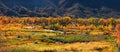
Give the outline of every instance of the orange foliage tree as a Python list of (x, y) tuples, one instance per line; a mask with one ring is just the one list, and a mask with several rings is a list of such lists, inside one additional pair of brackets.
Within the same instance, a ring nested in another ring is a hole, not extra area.
[(118, 24), (116, 25), (117, 37), (117, 41), (119, 49), (120, 52), (120, 24)]

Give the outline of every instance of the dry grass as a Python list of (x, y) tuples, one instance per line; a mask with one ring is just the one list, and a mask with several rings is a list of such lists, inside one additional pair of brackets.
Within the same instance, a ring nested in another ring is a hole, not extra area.
[[(48, 44), (47, 46), (46, 44), (42, 44), (40, 43), (40, 44), (27, 43), (29, 44), (20, 45), (15, 48), (18, 48), (16, 49), (17, 50), (17, 49), (20, 50), (20, 47), (22, 49), (22, 48), (28, 49), (28, 50), (30, 49), (35, 51), (41, 51), (41, 52), (45, 52), (45, 51), (50, 52), (51, 51), (51, 52), (100, 52), (101, 51), (101, 52), (113, 52), (113, 48), (110, 43), (107, 42), (72, 43), (72, 44)], [(12, 51), (12, 49), (10, 49)], [(29, 49), (28, 48), (29, 48)], [(14, 50), (14, 49), (13, 50)]]

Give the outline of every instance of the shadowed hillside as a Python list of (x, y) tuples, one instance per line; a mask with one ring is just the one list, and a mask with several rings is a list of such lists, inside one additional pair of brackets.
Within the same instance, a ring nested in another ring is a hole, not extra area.
[(75, 1), (71, 0), (0, 0), (0, 13), (1, 15), (14, 16), (46, 16), (44, 17), (49, 16), (64, 16), (79, 17), (120, 17), (119, 13), (120, 14), (120, 13), (119, 10), (120, 12), (119, 8), (120, 9), (119, 5), (120, 1), (118, 0), (113, 0), (115, 1), (111, 0), (73, 0)]

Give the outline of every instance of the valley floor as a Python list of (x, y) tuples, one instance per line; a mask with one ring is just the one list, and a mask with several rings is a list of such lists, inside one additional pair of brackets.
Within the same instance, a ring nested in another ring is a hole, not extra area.
[(0, 16), (0, 52), (118, 52), (117, 41), (117, 37), (115, 29), (116, 24), (118, 24), (120, 23), (120, 19), (116, 19), (110, 18), (106, 19), (98, 18), (88, 18), (90, 19), (74, 18), (67, 17), (61, 18), (62, 17), (54, 18), (51, 17), (47, 18), (43, 18), (45, 17), (39, 18), (38, 17), (32, 18), (27, 17), (23, 18), (13, 18), (4, 16)]

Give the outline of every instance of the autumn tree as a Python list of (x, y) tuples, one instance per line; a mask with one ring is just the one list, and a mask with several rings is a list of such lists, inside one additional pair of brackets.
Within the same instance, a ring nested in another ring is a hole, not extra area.
[(1, 19), (0, 21), (0, 25), (4, 24), (3, 23)]
[(114, 18), (108, 18), (108, 23), (114, 25), (116, 24), (116, 22)]
[(119, 50), (120, 52), (120, 24), (118, 24), (116, 25), (117, 37), (117, 41)]
[(68, 25), (70, 23), (72, 19), (69, 17), (65, 17), (60, 20), (60, 24), (64, 26)]
[(89, 18), (88, 21), (90, 24), (98, 25), (99, 18)]
[(77, 20), (77, 24), (78, 22), (81, 26), (84, 19), (82, 18), (78, 18)]
[(105, 19), (102, 18), (97, 22), (101, 25), (107, 26), (108, 25), (108, 21)]
[(55, 30), (59, 30), (61, 26), (60, 25), (59, 23), (55, 24), (50, 27), (50, 29)]

